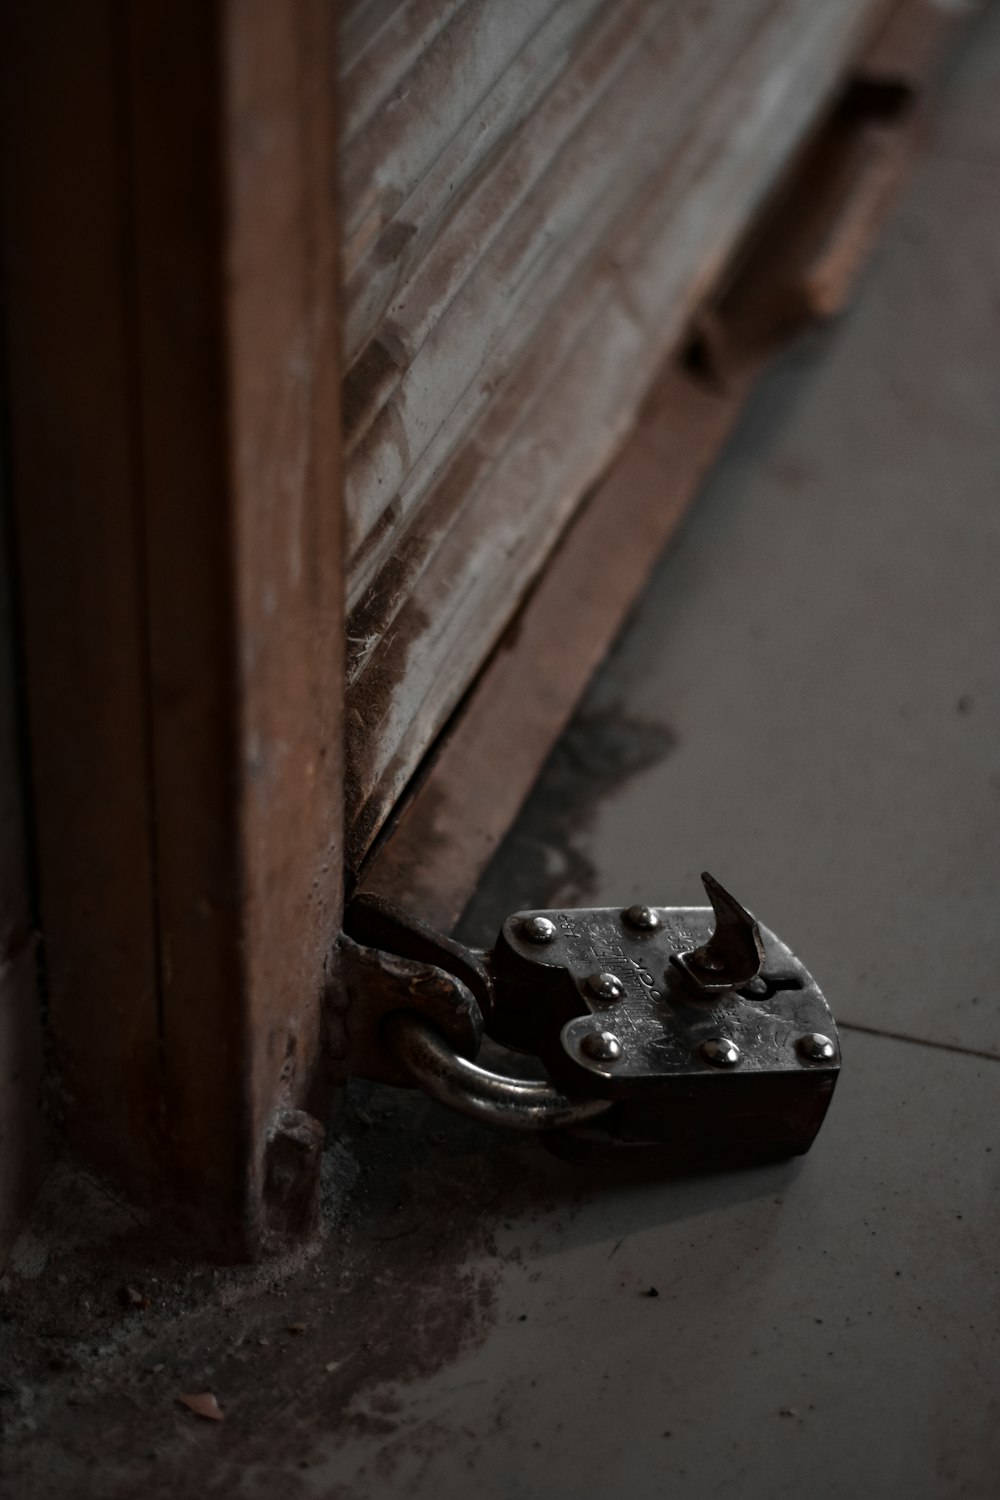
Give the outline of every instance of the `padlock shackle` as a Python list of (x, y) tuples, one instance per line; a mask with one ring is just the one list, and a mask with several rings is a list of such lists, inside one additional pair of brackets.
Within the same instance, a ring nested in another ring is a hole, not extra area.
[(449, 1108), (477, 1120), (510, 1129), (526, 1131), (544, 1131), (575, 1125), (603, 1114), (612, 1108), (612, 1100), (567, 1096), (550, 1083), (524, 1080), (493, 1073), (462, 1057), (416, 1013), (399, 1011), (384, 1017), (379, 1030), (385, 1045), (404, 1069), (424, 1091)]

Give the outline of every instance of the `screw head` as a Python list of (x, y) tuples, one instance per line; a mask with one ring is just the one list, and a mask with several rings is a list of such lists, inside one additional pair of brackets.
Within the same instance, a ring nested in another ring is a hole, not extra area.
[(657, 931), (662, 925), (661, 919), (656, 910), (647, 905), (637, 904), (630, 907), (623, 912), (623, 919), (627, 925), (641, 931)]
[(830, 1038), (820, 1033), (813, 1032), (806, 1034), (799, 1038), (796, 1045), (800, 1056), (811, 1062), (825, 1062), (832, 1061), (836, 1055), (836, 1046)]
[(591, 1060), (603, 1062), (614, 1062), (622, 1056), (623, 1050), (622, 1045), (618, 1038), (610, 1031), (586, 1032), (580, 1042), (580, 1051)]
[(527, 942), (540, 945), (551, 943), (556, 937), (556, 926), (550, 919), (540, 916), (534, 916), (524, 920), (521, 924), (520, 935)]
[(616, 1001), (621, 998), (624, 992), (623, 985), (616, 975), (606, 972), (601, 972), (590, 975), (586, 982), (589, 992), (597, 999), (604, 1002)]
[(710, 1038), (702, 1043), (699, 1050), (703, 1060), (716, 1067), (725, 1068), (735, 1067), (740, 1061), (741, 1057), (740, 1049), (730, 1038), (724, 1037)]

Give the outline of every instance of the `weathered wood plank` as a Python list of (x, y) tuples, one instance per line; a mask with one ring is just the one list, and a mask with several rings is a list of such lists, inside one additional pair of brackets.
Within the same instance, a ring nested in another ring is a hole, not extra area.
[[(577, 0), (557, 6), (457, 132), (450, 143), (407, 196), (348, 278), (344, 288), (344, 351), (346, 364), (359, 360), (357, 374), (347, 376), (347, 389), (363, 384), (386, 338), (361, 355), (362, 348), (376, 333), (396, 292), (418, 268), (426, 277), (429, 265), (440, 259), (454, 279), (451, 262), (480, 253), (498, 231), (537, 176), (532, 157), (552, 158), (578, 118), (600, 101), (602, 75), (620, 69), (628, 55), (619, 38), (625, 29), (632, 32), (631, 46), (641, 46), (644, 0), (628, 0), (609, 13), (602, 0)], [(348, 440), (358, 424), (352, 410), (348, 424)]]
[[(904, 109), (888, 121), (880, 113), (880, 100), (848, 89), (843, 102), (803, 148), (695, 319), (698, 374), (672, 361), (661, 376), (617, 460), (573, 520), (544, 572), (435, 750), (431, 762), (364, 867), (359, 889), (382, 893), (441, 930), (451, 930), (493, 852), (511, 823), (585, 684), (725, 440), (763, 366), (805, 317), (829, 316), (834, 307), (811, 296), (819, 269), (837, 264), (837, 309), (848, 297), (864, 251), (871, 248), (890, 199), (885, 183), (898, 186), (916, 138), (913, 111)], [(912, 88), (925, 87), (942, 52), (947, 26), (915, 57), (909, 17), (858, 60), (858, 77), (878, 79), (905, 77)], [(869, 188), (873, 146), (878, 152), (878, 195)]]
[[(468, 391), (486, 402), (519, 348), (544, 334), (546, 315), (581, 268), (604, 253), (614, 257), (616, 233), (648, 190), (648, 180), (690, 133), (690, 122), (713, 96), (743, 42), (750, 42), (762, 0), (733, 14), (717, 2), (699, 5), (699, 26), (683, 25), (674, 10), (647, 5), (621, 17), (596, 58), (588, 46), (566, 94), (556, 89), (468, 199), (395, 300), (380, 337), (393, 356), (371, 390), (369, 411), (352, 415), (345, 500), (351, 550), (356, 551), (391, 504), (403, 517), (419, 506), (422, 492), (413, 480), (440, 465), (442, 428), (461, 443), (465, 419), (454, 410)], [(369, 553), (362, 566), (352, 562), (351, 598), (356, 598), (376, 559)], [(725, 20), (726, 47), (708, 45)], [(593, 90), (580, 89), (580, 78), (596, 72), (600, 68)], [(433, 443), (432, 468), (420, 462)]]
[[(525, 357), (488, 386), (489, 400), (474, 392), (480, 416), (457, 424), (464, 436), (453, 461), (432, 478), (442, 504), (426, 499), (415, 513), (410, 573), (393, 577), (378, 614), (354, 613), (349, 634), (363, 664), (350, 693), (347, 726), (355, 822), (352, 845), (358, 855), (460, 696), (579, 499), (619, 443), (653, 371), (819, 107), (856, 44), (866, 6), (802, 11), (803, 26), (793, 47), (785, 35), (763, 29), (730, 70), (726, 82), (680, 150), (670, 156), (617, 238), (614, 256), (589, 264), (570, 297), (551, 308)], [(406, 532), (396, 545), (406, 560), (409, 544)]]
[(409, 74), (352, 142), (342, 164), (343, 217), (343, 264), (349, 275), (358, 259), (453, 136), (460, 124), (480, 103), (547, 14), (553, 0), (510, 0), (500, 7), (491, 0), (468, 0), (418, 55)]
[(351, 7), (342, 22), (340, 49), (340, 79), (339, 96), (341, 138), (347, 146), (380, 109), (386, 107), (406, 76), (435, 43), (437, 37), (469, 0), (390, 0), (378, 0), (374, 5)]
[(155, 1199), (163, 1194), (217, 1251), (253, 1252), (265, 1227), (266, 1148), (283, 1110), (311, 1106), (320, 1084), (320, 1012), (339, 915), (341, 878), (341, 644), (334, 12), (325, 0), (156, 0), (82, 8), (61, 0), (51, 7), (7, 6), (4, 244), (10, 312), (12, 478), (21, 554), (43, 929), (51, 988), (49, 1020), (71, 1142), (85, 1157)]

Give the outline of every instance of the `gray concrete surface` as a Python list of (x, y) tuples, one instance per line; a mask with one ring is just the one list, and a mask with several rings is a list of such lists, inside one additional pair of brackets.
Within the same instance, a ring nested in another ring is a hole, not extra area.
[[(307, 1257), (236, 1274), (130, 1264), (127, 1215), (115, 1208), (115, 1250), (64, 1238), (58, 1222), (89, 1223), (85, 1185), (57, 1183), (18, 1261), (9, 1305), (25, 1336), (0, 1328), (9, 1447), (4, 1496), (255, 1496), (614, 1500), (758, 1500), (996, 1500), (1000, 1468), (1000, 494), (1000, 13), (970, 38), (947, 86), (925, 158), (847, 319), (791, 356), (765, 382), (678, 543), (665, 560), (467, 915), (466, 934), (489, 936), (507, 910), (561, 898), (585, 903), (698, 900), (698, 870), (710, 867), (797, 950), (823, 983), (843, 1023), (844, 1071), (827, 1123), (809, 1156), (781, 1166), (670, 1181), (627, 1164), (587, 1171), (453, 1117), (415, 1096), (358, 1088), (330, 1159), (325, 1240)], [(178, 1406), (179, 1393), (214, 1390), (225, 1420), (201, 1421)], [(48, 1282), (41, 1314), (30, 1288)]]
[[(513, 1500), (696, 1497), (934, 1500), (996, 1497), (1000, 1394), (997, 1383), (996, 1197), (1000, 1131), (987, 1106), (997, 1064), (904, 1043), (848, 1034), (841, 1089), (819, 1142), (801, 1164), (683, 1182), (572, 1180), (566, 1198), (527, 1230), (523, 1221), (499, 1232), (489, 1263), (501, 1258), (497, 1324), (476, 1350), (427, 1379), (403, 1389), (393, 1382), (367, 1396), (374, 1415), (387, 1392), (400, 1403), (401, 1429), (382, 1445), (386, 1493)], [(318, 1455), (309, 1493), (337, 1480), (357, 1495), (373, 1494), (372, 1444), (368, 1441)]]

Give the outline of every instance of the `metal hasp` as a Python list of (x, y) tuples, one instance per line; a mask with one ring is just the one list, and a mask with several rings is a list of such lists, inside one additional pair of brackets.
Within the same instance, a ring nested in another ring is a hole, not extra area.
[[(671, 1167), (740, 1165), (786, 1157), (808, 1150), (826, 1113), (841, 1065), (836, 1028), (828, 1004), (808, 971), (775, 934), (762, 926), (707, 873), (702, 876), (711, 907), (629, 907), (517, 913), (506, 920), (492, 952), (471, 951), (411, 920), (381, 898), (366, 896), (350, 906), (342, 946), (346, 999), (340, 1018), (345, 1071), (387, 1082), (417, 1084), (454, 1109), (510, 1128), (544, 1130), (547, 1143), (565, 1155), (651, 1154)], [(526, 1080), (481, 1068), (475, 1061), (484, 1030), (496, 1043), (541, 1060), (548, 1079)]]

